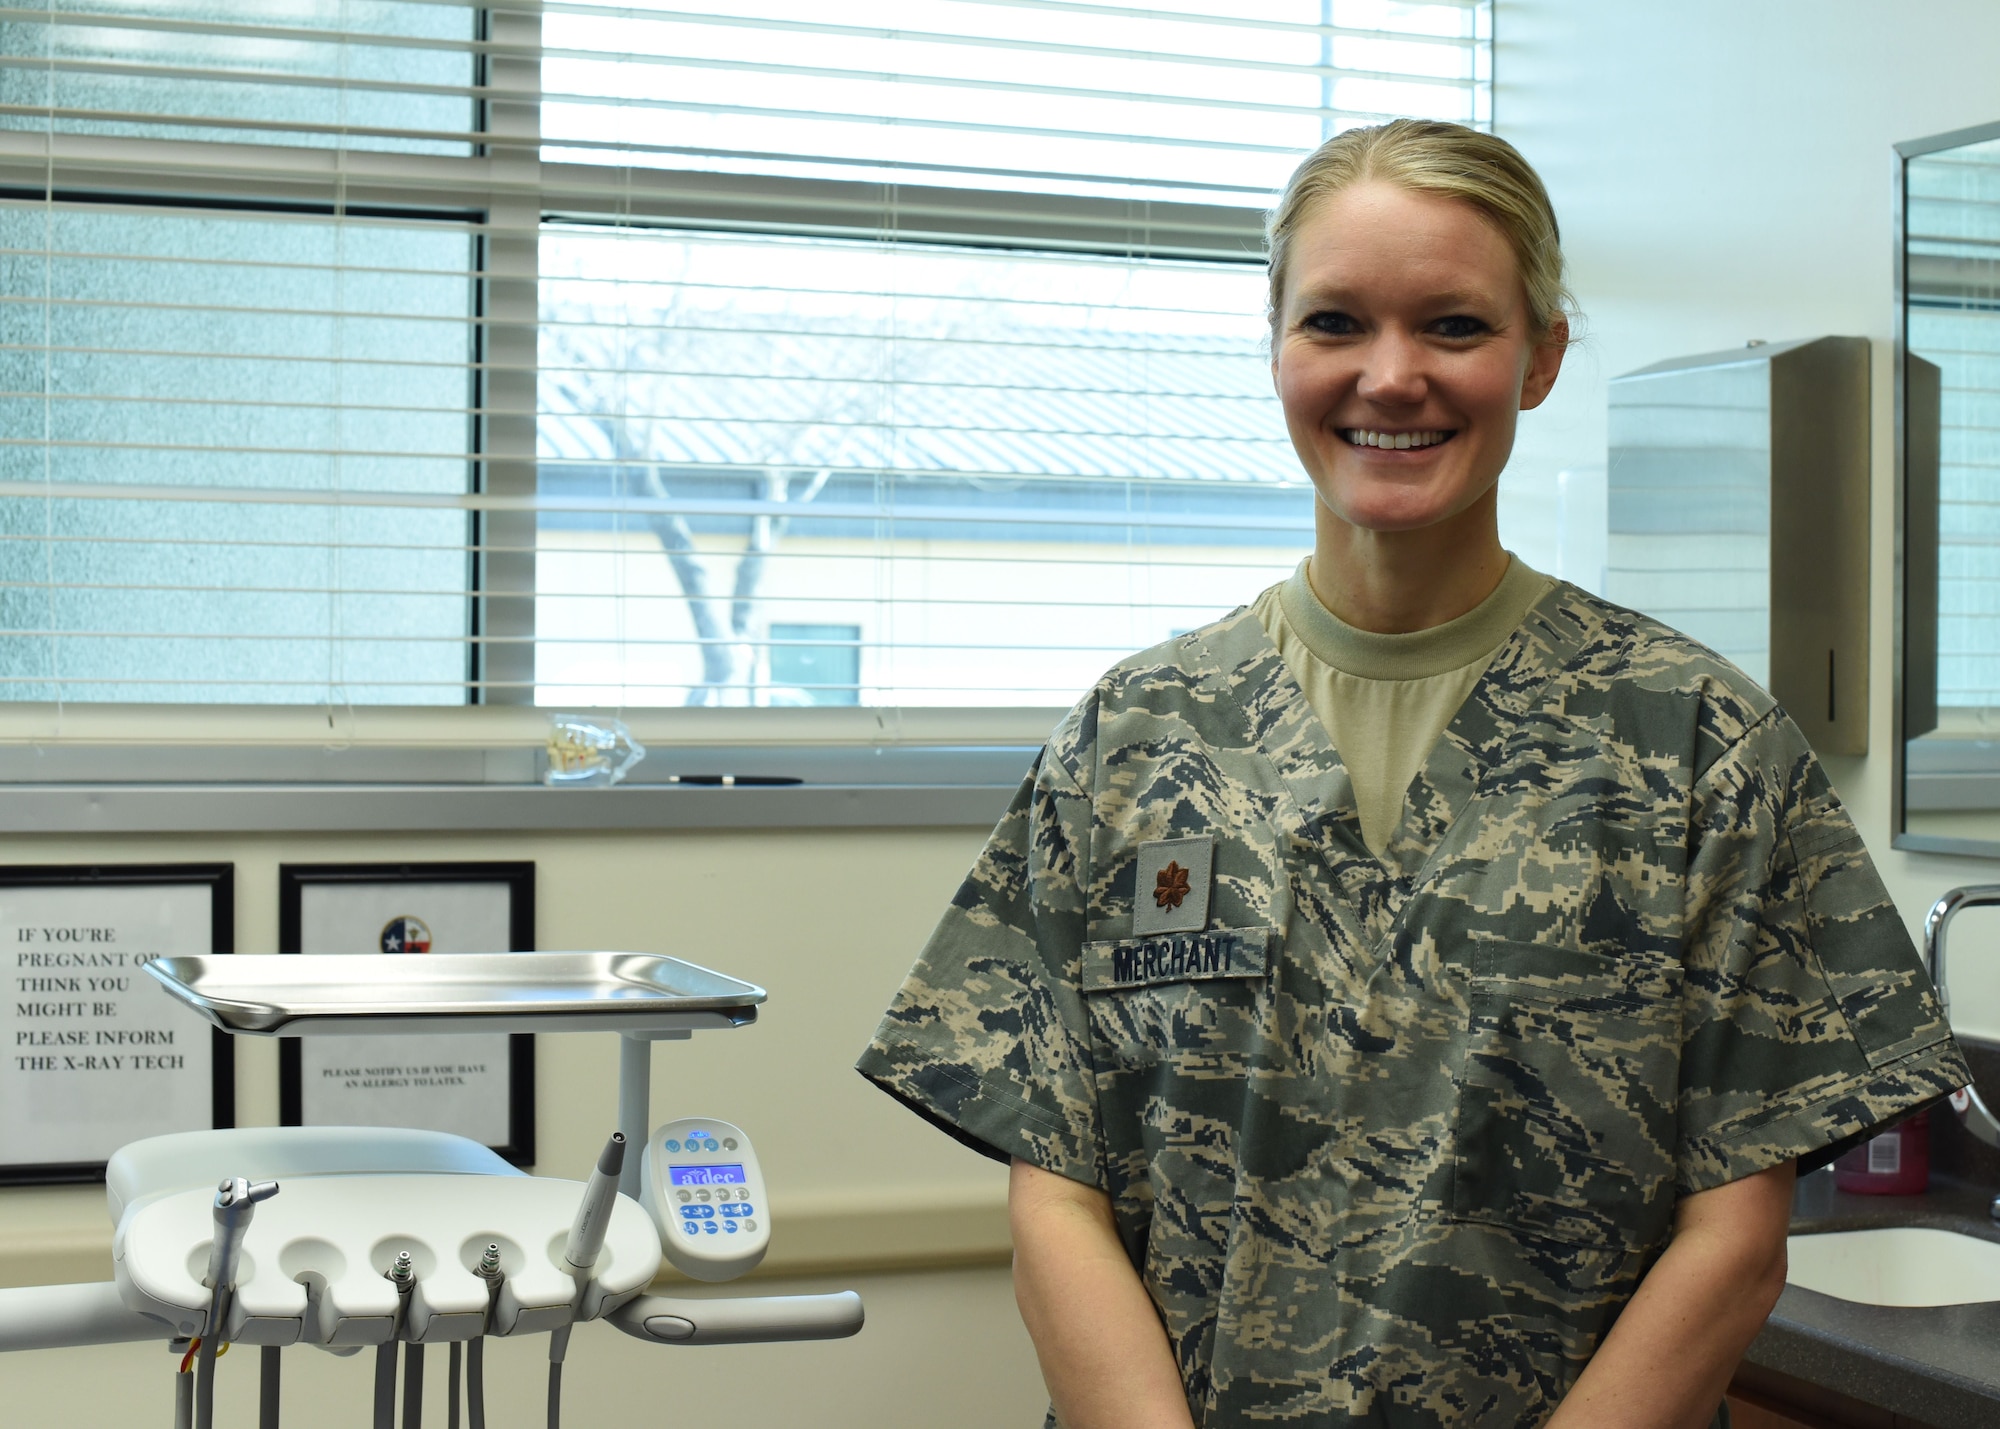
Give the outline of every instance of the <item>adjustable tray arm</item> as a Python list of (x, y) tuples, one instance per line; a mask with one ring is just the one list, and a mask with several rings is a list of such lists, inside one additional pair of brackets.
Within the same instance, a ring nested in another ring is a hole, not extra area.
[(637, 1338), (659, 1344), (696, 1345), (839, 1339), (857, 1334), (864, 1325), (863, 1303), (856, 1292), (846, 1291), (825, 1295), (687, 1299), (643, 1294), (604, 1316), (609, 1323)]
[(0, 1288), (0, 1352), (173, 1339), (179, 1332), (171, 1323), (127, 1308), (115, 1282)]

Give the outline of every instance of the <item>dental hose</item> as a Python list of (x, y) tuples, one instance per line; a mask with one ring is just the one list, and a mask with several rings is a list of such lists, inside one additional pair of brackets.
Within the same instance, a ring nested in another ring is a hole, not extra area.
[(462, 1346), (458, 1341), (452, 1341), (449, 1348), (447, 1391), (447, 1429), (460, 1429), (460, 1390), (462, 1374)]
[[(468, 1417), (468, 1429), (485, 1429), (485, 1415), (483, 1373), (483, 1335), (473, 1338), (468, 1345), (466, 1355), (466, 1402)], [(487, 1318), (489, 1326), (497, 1303), (503, 1277), (500, 1248), (497, 1242), (487, 1244), (474, 1273), (487, 1282), (489, 1296)]]
[(423, 1370), (425, 1345), (414, 1342), (408, 1346), (405, 1356), (402, 1429), (421, 1429), (423, 1393)]
[(214, 1336), (205, 1334), (199, 1342), (195, 1372), (193, 1415), (194, 1429), (212, 1429), (215, 1363), (218, 1351)]
[(280, 1348), (276, 1346), (263, 1346), (260, 1353), (259, 1429), (280, 1429)]
[[(393, 1337), (378, 1346), (375, 1373), (374, 1398), (374, 1429), (395, 1429), (395, 1413), (398, 1341)], [(406, 1327), (409, 1296), (416, 1280), (411, 1252), (401, 1251), (385, 1275), (395, 1287), (399, 1300), (394, 1329), (399, 1333)], [(411, 1374), (420, 1380), (420, 1346), (411, 1345)], [(406, 1414), (409, 1400), (405, 1396)]]
[(375, 1370), (373, 1429), (394, 1429), (395, 1394), (397, 1371), (397, 1341), (391, 1340), (377, 1346)]
[(182, 1356), (183, 1363), (177, 1370), (175, 1376), (175, 1429), (193, 1429), (194, 1377), (185, 1364), (186, 1352), (176, 1348), (175, 1353)]
[(466, 1394), (468, 1429), (485, 1429), (485, 1421), (483, 1387), (483, 1337), (476, 1337), (467, 1346), (467, 1390)]

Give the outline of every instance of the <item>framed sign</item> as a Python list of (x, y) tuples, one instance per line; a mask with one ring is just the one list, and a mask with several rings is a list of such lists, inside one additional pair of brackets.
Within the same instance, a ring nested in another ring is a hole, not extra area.
[[(516, 1165), (532, 1164), (535, 1152), (533, 1035), (497, 1033), (442, 1034), (283, 1037), (280, 1048), (280, 1123), (287, 1125), (370, 1125), (444, 1131), (479, 1140)], [(283, 953), (409, 955), (532, 951), (534, 944), (534, 863), (528, 862), (407, 864), (280, 865), (279, 952)]]
[(0, 866), (0, 946), (4, 946), (8, 983), (0, 1014), (6, 1061), (0, 1065), (0, 1185), (101, 1181), (109, 1155), (128, 1142), (170, 1132), (230, 1127), (234, 1119), (233, 1039), (172, 998), (142, 969), (153, 957), (233, 953), (233, 865)]

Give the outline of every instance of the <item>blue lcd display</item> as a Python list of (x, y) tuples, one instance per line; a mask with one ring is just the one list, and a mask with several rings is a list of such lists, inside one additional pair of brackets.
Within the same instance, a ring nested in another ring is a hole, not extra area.
[(742, 1184), (747, 1180), (743, 1164), (688, 1165), (670, 1165), (671, 1183), (675, 1186), (702, 1186), (709, 1185)]

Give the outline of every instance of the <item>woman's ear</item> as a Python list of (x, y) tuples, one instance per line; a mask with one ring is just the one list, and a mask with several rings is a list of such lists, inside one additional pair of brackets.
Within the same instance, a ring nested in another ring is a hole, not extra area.
[(1523, 382), (1519, 405), (1521, 410), (1530, 410), (1541, 405), (1551, 390), (1559, 373), (1570, 339), (1570, 327), (1566, 317), (1559, 315), (1551, 323), (1546, 337), (1533, 348)]

